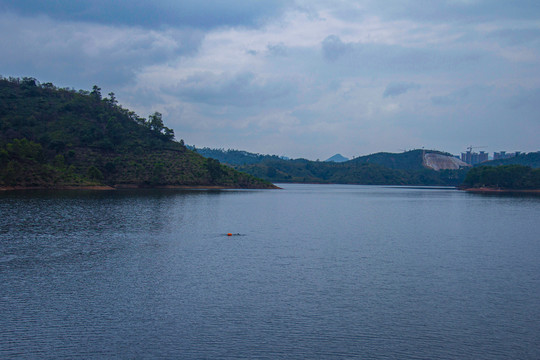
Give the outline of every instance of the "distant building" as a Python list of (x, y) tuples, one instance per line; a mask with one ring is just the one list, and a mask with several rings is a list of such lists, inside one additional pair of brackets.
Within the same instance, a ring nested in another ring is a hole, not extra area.
[(473, 152), (469, 149), (466, 153), (461, 153), (461, 160), (466, 163), (471, 165), (475, 165), (489, 160), (488, 155), (488, 153), (484, 151), (480, 151), (479, 153)]
[(518, 156), (522, 153), (518, 151), (514, 153), (506, 153), (506, 151), (501, 151), (499, 152), (495, 152), (494, 155), (493, 159), (496, 160), (502, 159), (506, 159)]
[(488, 157), (488, 153), (484, 151), (480, 151), (480, 152), (477, 156), (477, 163), (480, 163), (485, 162), (489, 160)]

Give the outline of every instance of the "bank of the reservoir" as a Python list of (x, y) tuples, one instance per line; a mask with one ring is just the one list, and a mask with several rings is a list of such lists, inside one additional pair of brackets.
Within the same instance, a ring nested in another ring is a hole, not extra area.
[(540, 194), (540, 189), (504, 189), (498, 188), (484, 187), (481, 187), (477, 188), (465, 188), (459, 189), (467, 192), (478, 193), (529, 193)]

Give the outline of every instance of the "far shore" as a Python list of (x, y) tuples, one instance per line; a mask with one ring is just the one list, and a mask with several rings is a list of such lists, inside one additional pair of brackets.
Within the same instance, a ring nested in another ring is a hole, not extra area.
[(495, 188), (485, 187), (482, 187), (478, 188), (467, 188), (459, 189), (467, 192), (482, 193), (529, 193), (540, 194), (540, 189), (507, 189)]

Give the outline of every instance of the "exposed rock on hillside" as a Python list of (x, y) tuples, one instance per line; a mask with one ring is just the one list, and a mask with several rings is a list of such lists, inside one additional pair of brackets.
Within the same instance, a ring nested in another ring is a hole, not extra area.
[(457, 170), (466, 167), (472, 166), (454, 157), (435, 153), (426, 153), (424, 156), (424, 165), (427, 167), (437, 171), (442, 170)]

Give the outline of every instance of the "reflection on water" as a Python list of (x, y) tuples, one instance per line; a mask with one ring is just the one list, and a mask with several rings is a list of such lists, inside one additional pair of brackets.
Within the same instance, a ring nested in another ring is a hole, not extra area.
[(540, 358), (540, 326), (540, 244), (538, 240), (540, 207), (539, 197), (479, 196), (450, 189), (288, 184), (283, 190), (209, 191), (149, 190), (105, 192), (11, 192), (0, 195), (0, 356), (4, 358), (77, 357), (88, 358), (352, 358)]

